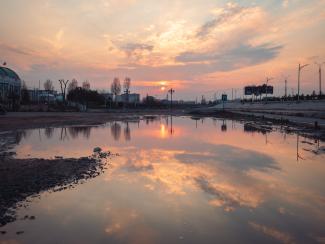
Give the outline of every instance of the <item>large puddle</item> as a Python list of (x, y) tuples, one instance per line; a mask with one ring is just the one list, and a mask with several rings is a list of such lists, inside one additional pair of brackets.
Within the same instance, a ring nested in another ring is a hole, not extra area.
[[(287, 134), (264, 127), (227, 120), (204, 119), (185, 117), (149, 117), (143, 120), (111, 122), (101, 126), (54, 128), (28, 130), (17, 135), (17, 144), (13, 148), (17, 158), (33, 158), (78, 157), (90, 155), (95, 146), (121, 155), (113, 158), (109, 169), (99, 176), (75, 188), (53, 193), (42, 193), (39, 199), (33, 199), (27, 208), (18, 209), (18, 215), (22, 218), (26, 215), (35, 216), (35, 220), (18, 220), (1, 228), (0, 231), (7, 231), (0, 238), (5, 243), (275, 243), (325, 243), (325, 165), (324, 144), (295, 134)], [(25, 231), (17, 236), (17, 231)]]

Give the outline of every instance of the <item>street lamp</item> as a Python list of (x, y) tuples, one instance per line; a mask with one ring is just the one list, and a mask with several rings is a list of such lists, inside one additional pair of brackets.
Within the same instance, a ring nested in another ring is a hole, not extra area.
[(325, 64), (325, 62), (321, 63), (315, 62), (315, 64), (319, 66), (319, 94), (321, 98), (322, 92), (321, 82), (322, 78), (321, 76), (322, 74), (322, 65)]
[(310, 64), (301, 65), (299, 62), (298, 71), (298, 102), (300, 99), (300, 80), (301, 70), (305, 67), (309, 65)]

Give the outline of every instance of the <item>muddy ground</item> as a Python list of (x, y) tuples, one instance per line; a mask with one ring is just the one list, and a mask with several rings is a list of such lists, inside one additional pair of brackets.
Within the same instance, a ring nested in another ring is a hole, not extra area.
[[(16, 209), (27, 205), (26, 199), (37, 196), (41, 193), (47, 191), (58, 191), (73, 187), (77, 184), (81, 183), (86, 180), (93, 178), (104, 172), (108, 166), (108, 159), (110, 156), (110, 152), (97, 152), (88, 157), (76, 158), (64, 158), (58, 157), (54, 159), (30, 158), (32, 159), (15, 159), (12, 155), (2, 151), (0, 154), (0, 228), (8, 223), (16, 220)], [(30, 218), (36, 218), (34, 216)]]
[(144, 116), (161, 115), (171, 114), (176, 116), (177, 115), (183, 115), (187, 113), (182, 110), (173, 110), (172, 112), (169, 110), (151, 110), (131, 111), (126, 111), (120, 110), (122, 111), (106, 113), (100, 112), (66, 112), (24, 112), (8, 113), (5, 115), (0, 115), (0, 132), (7, 131), (26, 129), (40, 128), (49, 127), (56, 127), (74, 125), (97, 125), (102, 124), (109, 121), (116, 120), (139, 119)]

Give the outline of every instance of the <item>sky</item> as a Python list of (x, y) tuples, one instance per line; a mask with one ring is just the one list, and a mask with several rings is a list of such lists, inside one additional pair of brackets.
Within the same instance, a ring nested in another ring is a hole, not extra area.
[(231, 95), (231, 89), (235, 89), (237, 98), (242, 94), (244, 85), (256, 85), (264, 83), (267, 77), (274, 78), (268, 83), (276, 88), (274, 93), (284, 95), (284, 79), (288, 76), (289, 93), (297, 91), (297, 64), (311, 64), (303, 69), (301, 83), (302, 93), (318, 92), (318, 68), (315, 62), (325, 62), (325, 0), (258, 0), (254, 1), (242, 0), (233, 1), (215, 0), (26, 0), (0, 0), (0, 61), (17, 72), (30, 88), (38, 87), (39, 81), (43, 84), (46, 79), (53, 80), (55, 87), (59, 88), (58, 79), (77, 79), (80, 84), (87, 79), (90, 83), (92, 89), (109, 90), (114, 77), (119, 77), (122, 82), (126, 76), (131, 78), (131, 92), (153, 95), (163, 99), (171, 87), (176, 91), (174, 95), (176, 99), (194, 100), (204, 95), (208, 100), (225, 92)]

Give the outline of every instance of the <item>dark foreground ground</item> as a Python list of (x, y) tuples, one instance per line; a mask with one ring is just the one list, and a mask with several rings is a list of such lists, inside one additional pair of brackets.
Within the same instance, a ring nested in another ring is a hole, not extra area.
[[(5, 152), (0, 152), (0, 227), (8, 223), (16, 220), (16, 209), (20, 207), (26, 206), (25, 200), (31, 197), (37, 197), (41, 192), (50, 191), (58, 191), (73, 187), (77, 184), (89, 179), (97, 176), (105, 170), (108, 162), (109, 152), (97, 152), (88, 157), (76, 158), (63, 158), (59, 157), (54, 159), (15, 159), (12, 155)], [(33, 220), (36, 216), (24, 216)]]

